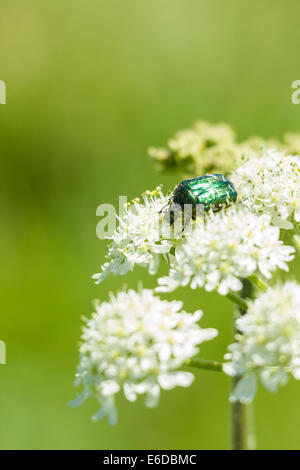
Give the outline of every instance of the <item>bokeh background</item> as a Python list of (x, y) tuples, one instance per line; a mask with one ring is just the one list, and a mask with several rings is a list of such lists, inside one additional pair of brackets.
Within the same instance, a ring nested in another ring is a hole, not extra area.
[[(7, 105), (0, 105), (1, 207), (1, 291), (0, 338), (7, 343), (7, 365), (0, 366), (0, 449), (174, 449), (178, 448), (225, 449), (230, 446), (228, 396), (231, 381), (219, 373), (196, 371), (197, 380), (191, 388), (163, 393), (159, 408), (146, 410), (141, 401), (134, 405), (120, 399), (120, 417), (118, 426), (111, 429), (105, 420), (94, 424), (89, 418), (98, 406), (93, 399), (77, 410), (65, 406), (76, 394), (72, 384), (77, 361), (81, 314), (90, 315), (93, 298), (107, 299), (108, 290), (115, 290), (125, 284), (135, 288), (140, 278), (146, 287), (154, 287), (156, 280), (140, 269), (125, 278), (110, 278), (101, 286), (94, 286), (91, 277), (103, 261), (106, 243), (96, 238), (96, 207), (103, 202), (117, 203), (120, 193), (132, 198), (162, 182), (168, 191), (174, 186), (179, 177), (156, 173), (147, 157), (147, 147), (163, 145), (175, 130), (187, 127), (198, 118), (215, 122), (224, 121), (234, 125), (241, 139), (255, 134), (280, 138), (285, 131), (300, 131), (300, 107), (291, 104), (291, 82), (299, 78), (299, 0), (276, 2), (268, 0), (184, 0), (63, 0), (2, 0), (0, 8), (0, 78), (7, 83)], [(259, 449), (300, 449), (300, 383), (291, 382), (274, 396), (260, 390), (256, 402), (256, 421)], [(221, 333), (216, 340), (202, 347), (203, 357), (221, 359), (231, 337), (232, 321), (231, 304), (216, 295), (182, 289), (166, 298), (183, 298), (187, 312), (201, 307), (205, 312), (202, 325), (216, 327)]]

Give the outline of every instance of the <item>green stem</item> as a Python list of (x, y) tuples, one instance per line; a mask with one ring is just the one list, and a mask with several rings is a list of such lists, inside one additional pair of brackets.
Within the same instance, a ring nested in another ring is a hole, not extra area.
[[(232, 446), (233, 450), (255, 450), (256, 446), (256, 441), (254, 429), (253, 408), (253, 402), (246, 405), (239, 402), (232, 403)], [(236, 385), (235, 380), (233, 382), (233, 387)]]
[(214, 371), (222, 372), (223, 368), (223, 364), (220, 362), (199, 358), (196, 358), (192, 359), (186, 363), (188, 366), (197, 368), (202, 369)]
[[(251, 450), (255, 448), (255, 439), (253, 413), (253, 405), (245, 404), (239, 402), (235, 402), (231, 404), (232, 427), (232, 450)], [(246, 307), (242, 306), (239, 310), (239, 315), (244, 315), (247, 311), (247, 304), (243, 299), (253, 297), (253, 286), (248, 279), (243, 279), (243, 287), (241, 295)], [(241, 377), (233, 377), (232, 388), (234, 389)], [(237, 333), (236, 328), (234, 328), (234, 335)]]
[(246, 417), (248, 425), (247, 446), (248, 450), (255, 450), (256, 448), (256, 440), (255, 429), (254, 410), (255, 412), (254, 406), (255, 406), (254, 402), (252, 402), (246, 405), (246, 412), (247, 416)]
[(292, 240), (293, 240), (293, 244), (297, 251), (300, 256), (300, 237), (297, 233), (296, 235), (293, 235)]
[(265, 292), (268, 288), (267, 284), (266, 284), (260, 279), (255, 275), (252, 275), (248, 277), (248, 280), (253, 284), (259, 289)]
[(300, 237), (300, 233), (299, 222), (298, 224), (295, 220), (294, 223), (294, 230)]
[(246, 301), (241, 297), (233, 292), (230, 291), (226, 296), (227, 299), (234, 303), (240, 308), (244, 311), (247, 311), (248, 307), (248, 305)]
[[(231, 417), (232, 423), (231, 421), (232, 435), (232, 450), (248, 450), (247, 439), (247, 405), (243, 404), (239, 402), (233, 402), (231, 406)], [(232, 389), (234, 389), (239, 381), (239, 377), (234, 377), (232, 383)]]

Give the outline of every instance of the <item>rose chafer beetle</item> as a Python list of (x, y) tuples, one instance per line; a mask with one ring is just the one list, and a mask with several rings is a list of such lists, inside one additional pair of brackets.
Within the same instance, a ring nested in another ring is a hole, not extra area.
[(228, 207), (231, 203), (236, 201), (237, 197), (237, 192), (231, 182), (222, 174), (206, 174), (206, 175), (184, 180), (177, 185), (170, 197), (169, 203), (170, 221), (173, 224), (175, 213), (178, 212), (184, 213), (185, 205), (191, 206), (192, 210), (192, 218), (195, 219), (199, 208), (206, 212), (210, 210), (216, 212), (224, 208)]
[(231, 202), (235, 202), (237, 198), (237, 193), (232, 183), (222, 174), (208, 174), (201, 176), (185, 180), (184, 180), (176, 186), (171, 197), (171, 204), (175, 204), (184, 208), (184, 204), (190, 204), (194, 206), (201, 204), (206, 212), (211, 209), (215, 211), (219, 211), (222, 207), (230, 205)]

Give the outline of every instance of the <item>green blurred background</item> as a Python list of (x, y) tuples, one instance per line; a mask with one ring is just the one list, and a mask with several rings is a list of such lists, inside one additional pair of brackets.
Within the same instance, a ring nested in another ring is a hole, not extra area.
[[(197, 118), (214, 122), (225, 121), (234, 125), (241, 139), (253, 134), (280, 137), (286, 131), (300, 130), (300, 107), (291, 104), (291, 82), (299, 78), (299, 0), (273, 1), (207, 0), (63, 0), (2, 0), (0, 8), (0, 78), (7, 83), (7, 105), (0, 105), (1, 163), (1, 293), (0, 338), (7, 343), (7, 365), (0, 366), (0, 448), (5, 449), (122, 449), (173, 449), (178, 448), (225, 449), (229, 447), (229, 379), (213, 372), (196, 372), (197, 380), (191, 388), (163, 393), (159, 408), (147, 411), (141, 403), (133, 404), (120, 400), (119, 424), (112, 429), (105, 420), (94, 424), (90, 419), (98, 404), (92, 399), (77, 410), (65, 406), (76, 394), (72, 384), (78, 357), (78, 344), (82, 314), (90, 315), (93, 298), (107, 299), (108, 290), (116, 290), (125, 283), (134, 288), (140, 278), (147, 287), (155, 286), (155, 280), (139, 269), (125, 278), (112, 277), (100, 286), (94, 286), (90, 276), (98, 271), (105, 255), (105, 242), (96, 239), (96, 207), (103, 202), (117, 203), (120, 193), (132, 198), (162, 182), (170, 190), (179, 177), (156, 173), (147, 157), (147, 146), (163, 145), (175, 130), (187, 127)], [(292, 382), (274, 396), (260, 390), (256, 403), (256, 421), (259, 448), (300, 449), (300, 383)], [(165, 298), (184, 298), (186, 311), (202, 308), (205, 312), (202, 325), (219, 328), (220, 336), (201, 348), (204, 357), (220, 360), (231, 337), (232, 321), (231, 304), (216, 295), (182, 289)]]

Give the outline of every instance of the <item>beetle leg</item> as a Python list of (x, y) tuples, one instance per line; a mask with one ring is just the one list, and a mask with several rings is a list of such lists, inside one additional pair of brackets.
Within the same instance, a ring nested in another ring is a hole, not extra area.
[(165, 208), (166, 210), (166, 206), (167, 208), (170, 204), (170, 198), (168, 202), (165, 206), (163, 206), (159, 212), (160, 215), (164, 210)]

